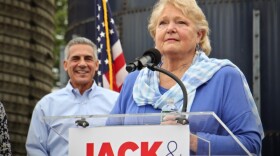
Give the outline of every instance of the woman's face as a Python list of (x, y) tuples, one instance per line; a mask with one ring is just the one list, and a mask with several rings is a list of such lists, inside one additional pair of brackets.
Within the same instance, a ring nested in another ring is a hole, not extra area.
[(202, 33), (197, 30), (195, 25), (190, 19), (183, 15), (183, 13), (178, 9), (172, 5), (168, 4), (167, 4), (159, 18), (156, 29), (155, 37), (155, 41), (156, 47), (162, 54), (168, 57), (181, 57), (188, 54), (194, 54), (196, 45), (199, 41), (201, 37)]

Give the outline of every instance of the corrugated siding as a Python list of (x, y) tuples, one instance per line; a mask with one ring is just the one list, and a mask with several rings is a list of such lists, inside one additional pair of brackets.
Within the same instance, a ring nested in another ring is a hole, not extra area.
[[(152, 47), (155, 45), (154, 44), (151, 37), (147, 30), (147, 18), (149, 14), (150, 13), (146, 11), (144, 12), (137, 12), (123, 15), (122, 19), (123, 23), (122, 32), (122, 43), (125, 53), (126, 59), (129, 61), (133, 60), (137, 57), (142, 55), (147, 49), (147, 47)], [(126, 23), (129, 21), (130, 24)]]
[(94, 4), (95, 6), (95, 1), (93, 0), (69, 0), (68, 3), (68, 21), (69, 25), (67, 34), (66, 35), (66, 40), (68, 41), (74, 36), (83, 36), (89, 38), (89, 39), (94, 40), (95, 25), (94, 23), (95, 9)]
[(209, 22), (209, 26), (211, 31), (210, 37), (211, 43), (213, 49), (210, 56), (218, 58), (230, 59), (234, 63), (239, 66), (239, 67), (245, 74), (249, 84), (252, 84), (252, 4), (247, 1), (227, 1), (207, 0), (209, 1), (200, 4), (200, 5), (205, 13)]
[(0, 0), (0, 82), (0, 99), (4, 106), (7, 114), (9, 131), (13, 156), (26, 155), (25, 144), (32, 112), (35, 105), (38, 100), (51, 91), (54, 79), (52, 69), (54, 59), (53, 55), (54, 37), (53, 39), (54, 29), (54, 10), (55, 12), (54, 0), (37, 1), (27, 0), (22, 1), (14, 0)]
[(280, 102), (279, 98), (280, 92), (280, 68), (279, 70), (280, 64), (280, 51), (279, 53), (280, 45), (280, 33), (279, 29), (280, 25), (280, 0), (267, 0), (265, 1), (255, 1), (255, 8), (260, 10), (261, 30), (261, 77), (262, 81), (261, 85), (262, 89), (262, 104), (261, 108), (263, 122), (267, 130), (280, 130)]

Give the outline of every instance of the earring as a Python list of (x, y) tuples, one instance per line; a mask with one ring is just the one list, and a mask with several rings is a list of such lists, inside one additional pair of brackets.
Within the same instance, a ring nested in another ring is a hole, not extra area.
[(198, 42), (196, 45), (195, 51), (196, 49), (196, 52), (201, 51), (201, 48)]

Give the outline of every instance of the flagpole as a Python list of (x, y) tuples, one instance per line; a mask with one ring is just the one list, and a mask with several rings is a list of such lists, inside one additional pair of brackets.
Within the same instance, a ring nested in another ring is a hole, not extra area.
[(106, 46), (108, 58), (109, 70), (109, 79), (110, 89), (113, 90), (113, 81), (114, 83), (113, 79), (112, 64), (111, 48), (110, 43), (109, 30), (108, 26), (109, 27), (108, 23), (107, 8), (106, 0), (102, 0), (104, 15), (104, 25), (105, 29), (106, 41)]

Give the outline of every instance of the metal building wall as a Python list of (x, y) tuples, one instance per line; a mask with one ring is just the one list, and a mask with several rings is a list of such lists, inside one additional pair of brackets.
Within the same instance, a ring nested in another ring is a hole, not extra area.
[(54, 0), (46, 0), (42, 1), (32, 0), (0, 0), (0, 82), (0, 99), (4, 105), (8, 119), (8, 125), (12, 148), (12, 152), (14, 156), (21, 155), (26, 155), (25, 144), (30, 120), (34, 105), (44, 95), (51, 91), (53, 84), (53, 72), (52, 74), (53, 54), (52, 52), (54, 44), (53, 33), (54, 35)]
[(280, 25), (280, 0), (265, 0), (259, 1), (255, 0), (254, 3), (254, 8), (260, 11), (260, 24), (261, 60), (261, 88), (262, 92), (261, 97), (261, 109), (262, 119), (266, 133), (266, 137), (263, 142), (263, 155), (280, 155), (280, 112), (280, 104), (279, 100), (280, 90), (280, 69), (279, 71), (280, 63), (280, 56), (279, 52), (280, 46), (280, 33), (279, 29)]
[(119, 23), (117, 23), (121, 26), (120, 31), (120, 37), (124, 52), (127, 62), (131, 62), (132, 61), (137, 57), (141, 56), (146, 50), (152, 47), (154, 47), (154, 44), (152, 38), (151, 38), (147, 28), (148, 23), (148, 19), (151, 11), (151, 8), (155, 2), (156, 1), (150, 0), (145, 0), (141, 1), (133, 0), (127, 0), (129, 1), (124, 1), (124, 3), (123, 8), (122, 8), (115, 13), (119, 14), (121, 14), (115, 18), (118, 19)]
[[(280, 103), (277, 97), (280, 95), (280, 84), (278, 80), (280, 77), (280, 70), (276, 68), (280, 67), (280, 55), (278, 51), (279, 47), (279, 38), (280, 34), (279, 30), (280, 22), (279, 12), (280, 8), (280, 0), (197, 0), (208, 20), (211, 31), (210, 37), (213, 50), (210, 56), (212, 57), (229, 59), (234, 63), (242, 70), (246, 77), (250, 87), (253, 92), (260, 91), (260, 96), (257, 100), (260, 104), (260, 109), (261, 117), (266, 134), (263, 144), (263, 155), (273, 155), (280, 154), (279, 150), (280, 142)], [(137, 57), (142, 55), (145, 50), (154, 46), (151, 38), (147, 30), (147, 24), (151, 9), (156, 0), (109, 0), (115, 21), (117, 25), (126, 60), (127, 62), (131, 62)], [(90, 35), (94, 34), (94, 17), (88, 16), (81, 20), (77, 19), (75, 27), (70, 21), (70, 27), (68, 37), (75, 33), (82, 36), (88, 36), (94, 41), (96, 40)], [(257, 26), (254, 24), (254, 11), (259, 11), (259, 16), (260, 22), (257, 27), (261, 30), (257, 36), (252, 30)], [(90, 2), (89, 5), (82, 9), (94, 16), (94, 7)], [(260, 56), (253, 55), (254, 46), (259, 47)], [(260, 83), (260, 88), (253, 88), (253, 85), (259, 81)], [(259, 77), (254, 75), (253, 70), (259, 71)], [(260, 64), (253, 64), (256, 59), (260, 59)], [(90, 32), (83, 34), (81, 30)], [(76, 15), (71, 15), (71, 10), (68, 16), (78, 16)], [(77, 0), (71, 0), (78, 4)], [(254, 42), (258, 38), (260, 42)], [(88, 26), (92, 27), (91, 30)]]
[(266, 0), (264, 1), (256, 1), (254, 4), (254, 8), (260, 10), (261, 26), (261, 60), (262, 84), (261, 86), (263, 91), (262, 94), (262, 113), (263, 121), (267, 130), (280, 130), (280, 113), (279, 115), (280, 107), (280, 102), (278, 97), (280, 94), (280, 68), (279, 70), (280, 64), (280, 55), (279, 51), (280, 47), (279, 42), (280, 44), (280, 33), (279, 29), (280, 23), (280, 0)]
[(69, 0), (68, 3), (68, 30), (65, 37), (68, 42), (72, 37), (79, 36), (83, 36), (88, 38), (94, 41), (95, 31), (94, 14), (95, 16), (95, 6), (94, 8), (95, 1), (93, 0)]
[(240, 0), (223, 1), (213, 0), (206, 1), (199, 1), (199, 4), (205, 13), (209, 22), (210, 27), (211, 31), (210, 37), (211, 43), (213, 49), (210, 56), (218, 58), (229, 59), (234, 63), (238, 65), (239, 67), (245, 74), (249, 84), (252, 84), (252, 5), (252, 1)]

